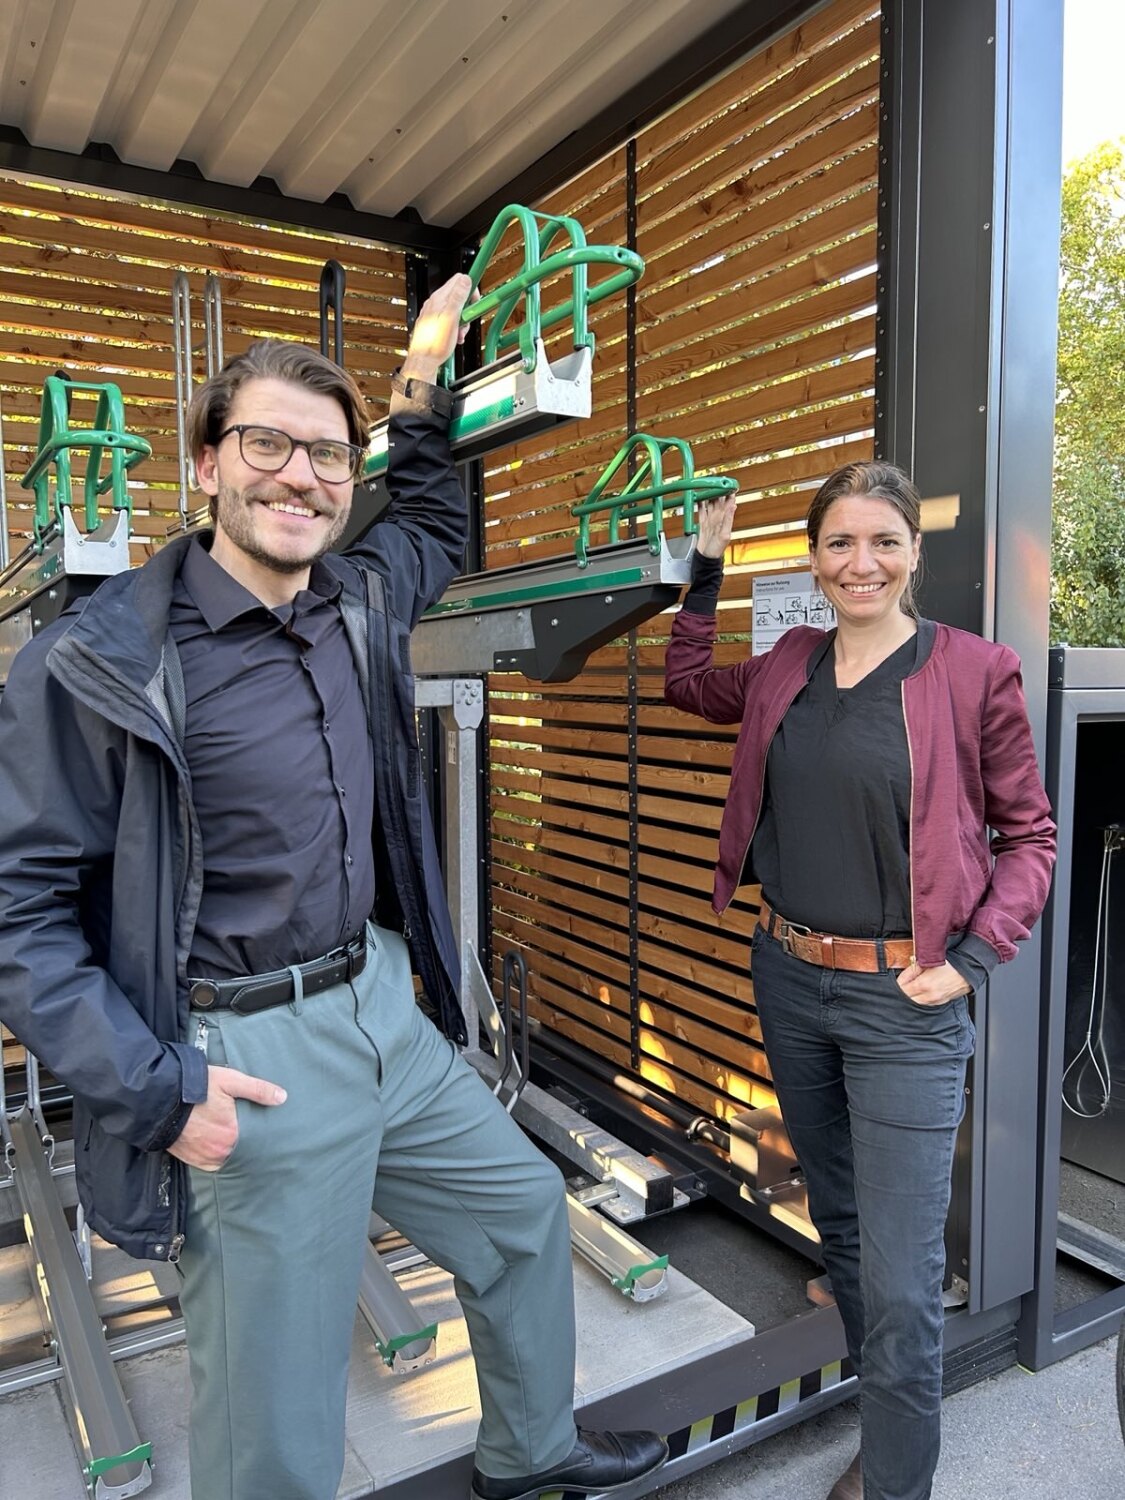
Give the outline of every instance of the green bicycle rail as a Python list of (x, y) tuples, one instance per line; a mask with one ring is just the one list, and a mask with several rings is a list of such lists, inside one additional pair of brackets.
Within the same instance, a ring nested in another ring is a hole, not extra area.
[[(32, 490), (35, 498), (34, 545), (40, 550), (61, 522), (61, 509), (73, 505), (72, 451), (88, 449), (88, 460), (83, 478), (86, 532), (98, 527), (98, 498), (110, 491), (112, 509), (131, 512), (131, 500), (126, 480), (127, 472), (152, 452), (151, 445), (144, 439), (125, 431), (124, 405), (120, 389), (113, 383), (85, 383), (50, 375), (44, 385), (36, 456), (21, 480), (22, 487)], [(71, 428), (69, 408), (71, 393), (97, 394), (97, 403), (93, 428)], [(55, 470), (55, 507), (51, 512), (51, 467)], [(101, 474), (103, 454), (109, 454), (108, 472)]]
[[(579, 568), (584, 568), (588, 561), (591, 522), (595, 519), (607, 518), (610, 544), (619, 541), (622, 522), (647, 518), (645, 533), (650, 551), (656, 556), (660, 551), (665, 506), (683, 508), (683, 532), (689, 536), (699, 531), (694, 514), (697, 501), (722, 497), (737, 490), (737, 481), (728, 477), (695, 475), (693, 454), (685, 439), (657, 438), (640, 432), (629, 437), (600, 476), (587, 499), (571, 509), (580, 526), (575, 548)], [(606, 499), (607, 488), (638, 450), (644, 455), (620, 491)], [(664, 478), (664, 458), (673, 452), (679, 456), (680, 477)]]
[[(570, 317), (574, 325), (574, 347), (594, 348), (594, 335), (588, 330), (587, 309), (635, 283), (644, 271), (644, 261), (628, 248), (587, 244), (583, 227), (572, 217), (542, 215), (520, 205), (509, 205), (500, 211), (484, 239), (468, 271), (474, 289), (479, 288), (481, 279), (505, 232), (515, 223), (523, 231), (523, 267), (515, 276), (466, 305), (460, 317), (463, 324), (490, 318), (483, 337), (482, 361), (488, 365), (517, 344), (527, 373), (535, 369), (537, 344), (543, 332)], [(546, 312), (542, 310), (541, 283), (565, 271), (571, 274), (570, 298)], [(590, 265), (619, 267), (616, 273), (590, 287), (587, 271)], [(442, 370), (441, 380), (448, 386), (453, 381), (453, 356)], [(513, 328), (506, 327), (522, 301), (523, 321)], [(553, 242), (565, 236), (570, 243), (548, 255)]]

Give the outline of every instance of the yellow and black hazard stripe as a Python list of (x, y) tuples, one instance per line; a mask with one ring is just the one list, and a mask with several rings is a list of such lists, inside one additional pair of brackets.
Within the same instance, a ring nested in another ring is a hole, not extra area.
[(830, 1389), (851, 1377), (854, 1372), (850, 1361), (844, 1358), (758, 1394), (690, 1425), (668, 1436), (671, 1461), (743, 1432), (766, 1419), (791, 1410), (810, 1398)]
[[(791, 1411), (805, 1401), (850, 1379), (854, 1373), (850, 1360), (845, 1358), (769, 1389), (712, 1415), (703, 1418), (667, 1436), (670, 1463), (730, 1438), (780, 1413)], [(587, 1500), (586, 1492), (566, 1490), (544, 1493), (539, 1500)]]

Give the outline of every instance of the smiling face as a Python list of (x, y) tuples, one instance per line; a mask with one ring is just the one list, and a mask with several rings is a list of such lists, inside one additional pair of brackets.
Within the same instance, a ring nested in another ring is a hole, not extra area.
[(821, 519), (816, 544), (809, 547), (814, 577), (842, 623), (870, 625), (895, 618), (919, 558), (920, 534), (913, 534), (898, 507), (886, 500), (865, 495), (849, 495), (833, 501)]
[[(216, 499), (215, 537), (211, 556), (267, 604), (285, 602), (307, 585), (310, 565), (337, 543), (344, 530), (350, 510), (353, 482), (329, 483), (315, 476), (307, 449), (295, 446), (284, 467), (268, 474), (247, 464), (241, 455), (238, 433), (230, 432), (216, 444), (205, 445), (197, 460), (197, 478), (202, 491)], [(288, 380), (255, 377), (239, 386), (223, 426), (253, 425), (276, 429), (305, 442), (321, 439), (350, 440), (347, 417), (337, 399)]]

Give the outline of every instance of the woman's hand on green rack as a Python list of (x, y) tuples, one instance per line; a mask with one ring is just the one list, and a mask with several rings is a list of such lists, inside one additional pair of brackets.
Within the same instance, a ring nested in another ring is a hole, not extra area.
[(437, 288), (425, 301), (415, 321), (402, 374), (406, 377), (435, 384), (440, 368), (466, 336), (468, 325), (461, 322), (461, 312), (475, 290), (468, 274), (458, 273)]
[(713, 498), (700, 500), (697, 508), (698, 526), (697, 549), (702, 556), (712, 558), (722, 558), (731, 539), (738, 499), (737, 491)]

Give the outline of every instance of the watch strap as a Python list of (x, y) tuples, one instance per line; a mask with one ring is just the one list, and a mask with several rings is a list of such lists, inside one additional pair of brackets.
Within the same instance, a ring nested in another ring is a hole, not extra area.
[(452, 416), (453, 404), (453, 395), (446, 387), (412, 377), (404, 377), (401, 368), (394, 372), (391, 378), (392, 391), (410, 401), (427, 406), (438, 415), (447, 419)]

